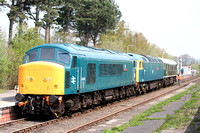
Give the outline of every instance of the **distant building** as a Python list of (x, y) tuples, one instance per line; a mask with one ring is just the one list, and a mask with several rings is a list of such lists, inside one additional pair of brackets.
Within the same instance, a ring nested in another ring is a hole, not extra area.
[(183, 75), (192, 74), (191, 71), (191, 66), (183, 66), (181, 67), (185, 70), (184, 71)]

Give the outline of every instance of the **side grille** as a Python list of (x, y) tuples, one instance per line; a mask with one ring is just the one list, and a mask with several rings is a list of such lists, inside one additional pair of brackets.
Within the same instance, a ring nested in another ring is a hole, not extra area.
[(70, 73), (71, 72), (67, 71), (65, 73), (65, 88), (70, 88)]

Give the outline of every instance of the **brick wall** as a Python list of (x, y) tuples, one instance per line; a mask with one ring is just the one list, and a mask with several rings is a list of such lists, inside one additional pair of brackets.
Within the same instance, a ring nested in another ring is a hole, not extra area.
[(0, 108), (0, 123), (5, 122), (16, 119), (20, 118), (21, 116), (20, 110), (18, 106), (12, 106), (8, 107)]

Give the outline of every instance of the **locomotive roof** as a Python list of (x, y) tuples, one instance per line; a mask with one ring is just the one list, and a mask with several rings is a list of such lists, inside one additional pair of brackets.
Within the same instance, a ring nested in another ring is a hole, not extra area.
[(149, 62), (149, 60), (145, 57), (141, 55), (131, 53), (127, 53), (128, 55), (134, 58), (134, 60), (141, 60), (145, 62)]
[(163, 63), (171, 65), (177, 65), (177, 64), (174, 60), (170, 59), (160, 58), (163, 62)]
[(74, 55), (79, 56), (87, 56), (89, 58), (98, 58), (102, 59), (107, 58), (105, 59), (120, 60), (133, 60), (128, 56), (127, 55), (127, 54), (117, 51), (103, 49), (91, 47), (82, 46), (75, 44), (66, 43), (62, 44), (45, 44), (41, 45), (31, 48), (28, 52), (38, 48), (47, 47), (54, 47), (58, 48), (63, 49)]
[(128, 53), (128, 55), (133, 57), (135, 61), (136, 60), (141, 60), (145, 62), (152, 62), (163, 63), (171, 65), (177, 65), (177, 63), (171, 59), (167, 59), (155, 57), (144, 55), (135, 54), (131, 53)]
[(163, 63), (162, 60), (158, 59), (160, 58), (149, 56), (136, 54), (130, 53), (128, 53), (128, 55), (133, 57), (135, 61), (136, 60), (141, 60), (145, 62), (159, 63)]

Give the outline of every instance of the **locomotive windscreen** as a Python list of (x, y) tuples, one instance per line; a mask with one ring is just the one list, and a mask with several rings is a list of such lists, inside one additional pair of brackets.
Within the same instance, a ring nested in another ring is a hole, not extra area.
[(46, 60), (54, 62), (58, 62), (62, 63), (69, 64), (70, 60), (70, 56), (66, 51), (62, 50), (56, 50), (56, 48), (42, 48), (40, 49), (34, 50), (27, 53), (25, 57), (25, 61), (24, 62), (26, 63), (38, 60), (42, 61), (46, 61)]
[(41, 48), (40, 53), (40, 54), (39, 58), (42, 59), (49, 59), (47, 60), (51, 59), (50, 60), (53, 59), (54, 59), (55, 55), (55, 48)]
[(35, 50), (30, 52), (26, 55), (25, 62), (26, 63), (33, 61), (37, 59), (37, 51), (39, 50)]

